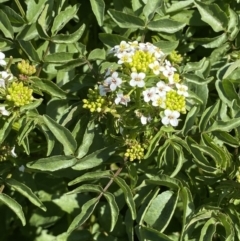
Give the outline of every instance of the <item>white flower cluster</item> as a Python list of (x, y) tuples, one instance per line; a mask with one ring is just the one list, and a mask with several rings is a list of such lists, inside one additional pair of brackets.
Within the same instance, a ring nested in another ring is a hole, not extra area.
[[(165, 125), (177, 126), (181, 111), (184, 112), (185, 107), (179, 110), (178, 108), (172, 107), (166, 102), (176, 101), (180, 98), (185, 99), (188, 95), (188, 86), (179, 83), (179, 75), (175, 73), (177, 70), (166, 58), (165, 54), (157, 47), (150, 43), (138, 43), (137, 41), (131, 42), (122, 41), (120, 44), (111, 49), (111, 53), (118, 58), (118, 64), (121, 64), (129, 73), (127, 78), (124, 74), (120, 76), (118, 72), (112, 72), (108, 71), (108, 74), (103, 82), (99, 87), (100, 96), (106, 96), (108, 92), (115, 92), (118, 88), (120, 89), (115, 96), (115, 104), (121, 104), (126, 106), (131, 101), (130, 96), (136, 88), (142, 88), (141, 95), (144, 102), (154, 107), (158, 107), (163, 113), (164, 115), (161, 121)], [(145, 116), (141, 112), (137, 111), (136, 115), (140, 118), (142, 124), (144, 125), (151, 121), (152, 119), (151, 115)], [(148, 79), (154, 76), (155, 81), (149, 89)], [(174, 94), (172, 99), (172, 95), (167, 95), (168, 91)], [(127, 90), (129, 92), (124, 95), (123, 92)], [(127, 81), (123, 80), (122, 76), (127, 79)], [(135, 88), (131, 89), (130, 86)], [(173, 106), (178, 106), (178, 104), (174, 105)]]

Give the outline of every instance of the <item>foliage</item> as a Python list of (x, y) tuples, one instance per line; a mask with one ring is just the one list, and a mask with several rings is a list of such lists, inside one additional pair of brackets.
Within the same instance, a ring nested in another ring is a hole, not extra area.
[[(166, 0), (93, 0), (87, 1), (65, 0), (13, 0), (0, 0), (0, 184), (1, 240), (69, 241), (78, 240), (84, 241), (163, 240), (170, 241), (217, 240), (240, 240), (240, 165), (239, 156), (240, 134), (240, 99), (239, 94), (240, 46), (239, 17), (240, 9), (238, 0), (207, 0), (203, 1), (191, 0), (176, 1)], [(150, 100), (149, 90), (157, 92), (158, 98), (164, 92), (161, 102), (156, 103), (156, 95)]]

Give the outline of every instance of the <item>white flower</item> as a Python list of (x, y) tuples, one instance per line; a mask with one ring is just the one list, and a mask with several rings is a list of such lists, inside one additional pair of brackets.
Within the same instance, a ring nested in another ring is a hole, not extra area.
[(155, 100), (157, 96), (156, 95), (156, 87), (152, 87), (148, 89), (147, 89), (142, 92), (144, 99), (145, 102), (149, 102), (150, 100), (153, 101)]
[(168, 78), (170, 84), (173, 84), (174, 82), (174, 78), (173, 80), (174, 74), (175, 70), (176, 72), (176, 68), (174, 68), (168, 60), (165, 60), (165, 64), (164, 68), (162, 65), (160, 69), (161, 70), (164, 76)]
[(154, 61), (154, 62), (149, 64), (149, 68), (152, 69), (152, 70), (155, 75), (159, 75), (160, 73), (160, 68), (161, 70), (160, 66), (161, 67), (158, 61)]
[(165, 100), (166, 102), (166, 97), (164, 96), (158, 96), (152, 103), (153, 106), (158, 107), (165, 109), (166, 107), (166, 105)]
[(106, 96), (107, 92), (110, 92), (110, 89), (107, 87), (103, 85), (99, 85), (99, 92), (100, 96)]
[(1, 71), (0, 74), (0, 87), (5, 88), (5, 84), (6, 80), (12, 80), (13, 79), (13, 75), (5, 71)]
[(139, 49), (145, 52), (155, 53), (154, 52), (154, 48), (155, 46), (150, 43), (139, 43)]
[(140, 87), (144, 87), (145, 84), (144, 79), (146, 75), (147, 74), (140, 72), (142, 73), (139, 73), (133, 72), (131, 75), (130, 85), (134, 87), (136, 86)]
[(189, 96), (188, 91), (188, 87), (187, 86), (182, 84), (176, 83), (176, 86), (178, 90), (177, 89), (177, 93), (180, 95), (184, 95), (182, 96), (188, 97)]
[(10, 112), (5, 109), (5, 106), (0, 106), (0, 113), (5, 116), (9, 116), (10, 114)]
[(130, 102), (130, 97), (126, 95), (124, 97), (123, 93), (119, 92), (118, 94), (117, 92), (117, 97), (115, 98), (115, 102), (118, 106), (119, 103), (127, 106), (127, 103)]
[(19, 168), (20, 173), (21, 172), (24, 172), (25, 170), (25, 166), (23, 165), (22, 164)]
[(162, 122), (164, 125), (168, 125), (169, 124), (173, 126), (177, 126), (178, 124), (178, 118), (180, 115), (181, 114), (177, 111), (174, 111), (167, 109), (164, 112), (165, 116), (162, 118)]
[(4, 61), (5, 57), (5, 54), (1, 52), (0, 53), (0, 65), (5, 66), (7, 64), (5, 60)]
[(154, 47), (154, 54), (155, 58), (160, 59), (165, 55), (160, 48), (159, 48), (155, 46)]
[(149, 116), (147, 117), (143, 115), (142, 115), (140, 119), (142, 124), (145, 125), (153, 119)]
[(157, 89), (156, 93), (161, 97), (166, 96), (166, 92), (170, 91), (172, 89), (163, 81), (159, 81), (157, 84), (157, 88), (155, 89)]
[(118, 64), (128, 63), (132, 62), (132, 54), (127, 52), (125, 52), (117, 54), (118, 59), (119, 57)]
[(15, 152), (15, 145), (10, 152), (11, 156), (15, 158), (17, 158), (17, 154)]
[(135, 51), (134, 50), (138, 49), (138, 41), (129, 42), (131, 41), (128, 42), (128, 43), (131, 49), (131, 50)]
[(122, 79), (118, 77), (118, 73), (117, 72), (113, 72), (110, 78), (109, 76), (105, 81), (104, 79), (104, 84), (108, 85), (111, 91), (115, 91), (116, 89), (116, 88), (120, 86), (122, 82)]

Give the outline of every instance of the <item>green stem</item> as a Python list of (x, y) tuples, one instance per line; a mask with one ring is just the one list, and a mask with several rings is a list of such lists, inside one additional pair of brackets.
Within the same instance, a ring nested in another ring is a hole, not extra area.
[(23, 18), (25, 18), (25, 14), (24, 10), (21, 5), (19, 1), (20, 0), (15, 0), (15, 2)]
[(98, 199), (99, 200), (108, 189), (110, 187), (114, 180), (121, 172), (126, 163), (127, 159), (128, 158), (124, 158), (124, 164), (119, 168), (118, 169), (110, 180), (105, 187), (101, 193), (99, 194)]
[[(48, 45), (44, 53), (43, 52), (42, 61), (43, 62), (44, 62), (44, 60), (47, 55), (49, 51), (50, 46), (50, 42), (49, 40)], [(43, 66), (43, 64), (44, 63), (42, 63), (38, 69), (36, 75), (38, 78), (42, 70)]]
[[(0, 195), (2, 193), (5, 187), (5, 185), (3, 183), (0, 187)], [(6, 178), (11, 178), (12, 174), (10, 174), (12, 173), (8, 174)]]

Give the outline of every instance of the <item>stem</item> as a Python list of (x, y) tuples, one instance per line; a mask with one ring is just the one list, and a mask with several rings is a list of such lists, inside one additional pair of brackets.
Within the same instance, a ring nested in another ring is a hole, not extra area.
[[(48, 45), (44, 53), (43, 52), (42, 61), (44, 61), (44, 59), (47, 55), (47, 54), (49, 51), (50, 46), (50, 42), (49, 40)], [(36, 75), (38, 78), (41, 72), (43, 67), (43, 62), (38, 69)]]
[(99, 200), (108, 189), (111, 185), (116, 177), (120, 174), (123, 169), (124, 165), (125, 166), (127, 159), (127, 158), (124, 159), (124, 163), (121, 168), (120, 166), (118, 169), (110, 180), (105, 187), (101, 193), (99, 194), (98, 199)]
[(19, 1), (20, 0), (15, 0), (15, 2), (23, 18), (25, 18), (25, 13)]
[[(5, 187), (5, 185), (3, 183), (0, 187), (0, 195), (2, 193)], [(11, 178), (12, 174), (10, 174), (12, 173), (8, 174), (6, 178)]]

